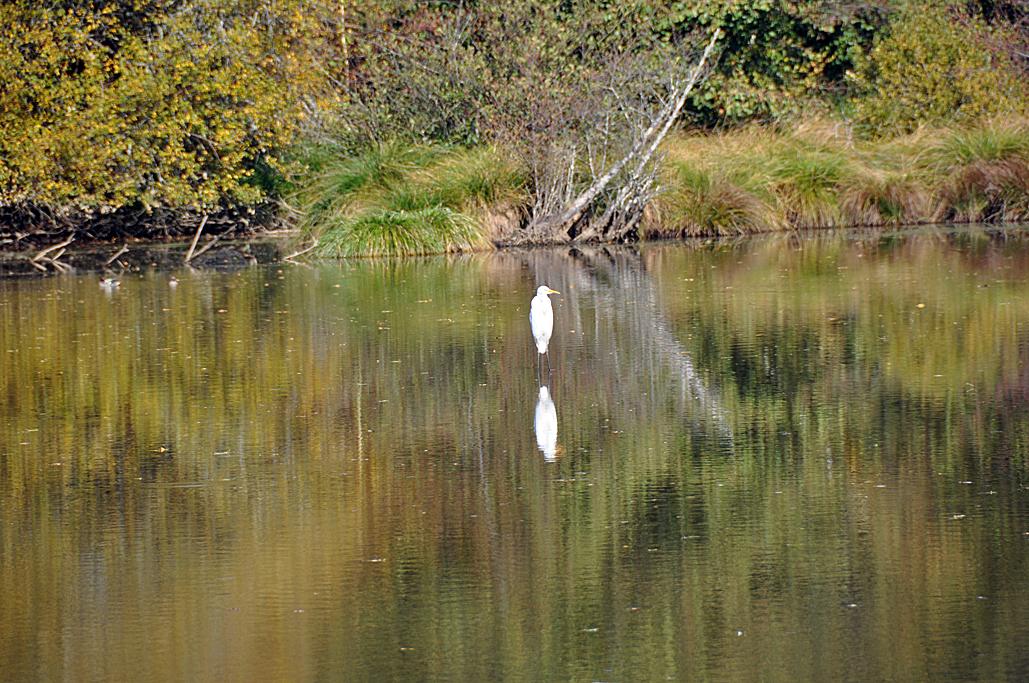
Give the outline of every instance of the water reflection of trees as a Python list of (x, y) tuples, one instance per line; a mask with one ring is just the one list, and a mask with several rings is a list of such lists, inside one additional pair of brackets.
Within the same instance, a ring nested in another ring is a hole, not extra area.
[[(1016, 622), (1025, 608), (1023, 531), (1027, 428), (1017, 388), (1024, 386), (1025, 257), (1015, 246), (934, 238), (908, 241), (771, 240), (732, 247), (582, 252), (524, 251), (449, 260), (185, 277), (173, 294), (158, 276), (126, 282), (113, 298), (69, 280), (7, 282), (0, 291), (0, 579), (7, 590), (0, 621), (12, 644), (0, 654), (4, 671), (23, 671), (33, 661), (64, 661), (68, 677), (89, 678), (100, 661), (114, 671), (196, 674), (213, 663), (252, 675), (303, 677), (303, 672), (376, 670), (410, 677), (704, 677), (729, 665), (779, 678), (919, 678), (953, 664), (973, 676), (1002, 678), (1014, 656), (970, 657), (994, 646), (984, 630), (966, 638), (969, 595), (991, 595), (993, 629)], [(564, 455), (550, 466), (539, 456), (531, 427), (538, 388), (526, 319), (532, 288), (541, 281), (559, 289), (552, 384)], [(170, 633), (191, 660), (145, 644), (152, 633)], [(217, 635), (232, 632), (219, 652), (197, 650), (192, 634)], [(102, 631), (88, 628), (90, 615), (117, 613)], [(736, 649), (735, 629), (745, 630), (746, 652)], [(925, 653), (925, 634), (946, 647)], [(230, 609), (242, 607), (248, 616), (225, 622)]]

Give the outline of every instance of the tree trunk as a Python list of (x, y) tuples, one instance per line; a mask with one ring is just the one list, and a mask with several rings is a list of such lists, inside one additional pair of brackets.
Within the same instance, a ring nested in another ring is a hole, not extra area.
[[(688, 80), (675, 91), (668, 105), (662, 109), (626, 155), (620, 159), (581, 193), (558, 216), (545, 219), (529, 227), (530, 239), (552, 242), (582, 241), (623, 241), (637, 230), (645, 206), (650, 197), (655, 178), (655, 171), (648, 168), (661, 143), (678, 117), (689, 95), (700, 80), (707, 61), (720, 35), (720, 29), (716, 29), (697, 64), (691, 71)], [(615, 179), (628, 167), (634, 168), (619, 189), (615, 197), (600, 217), (592, 220), (586, 220), (595, 209), (597, 202)]]

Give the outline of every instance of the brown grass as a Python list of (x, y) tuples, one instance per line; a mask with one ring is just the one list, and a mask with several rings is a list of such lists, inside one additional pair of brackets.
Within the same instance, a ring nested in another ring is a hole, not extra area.
[(649, 236), (722, 235), (806, 228), (873, 227), (938, 222), (1000, 222), (1029, 220), (1029, 121), (986, 122), (975, 127), (925, 129), (891, 140), (862, 141), (844, 124), (819, 119), (788, 129), (753, 127), (710, 135), (678, 137), (668, 142), (663, 194), (655, 201), (662, 221), (646, 230)]

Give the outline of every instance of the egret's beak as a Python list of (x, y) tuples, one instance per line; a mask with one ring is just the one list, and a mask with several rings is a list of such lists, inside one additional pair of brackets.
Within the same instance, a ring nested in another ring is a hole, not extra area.
[(550, 289), (548, 289), (548, 294), (559, 294), (561, 293), (556, 290)]

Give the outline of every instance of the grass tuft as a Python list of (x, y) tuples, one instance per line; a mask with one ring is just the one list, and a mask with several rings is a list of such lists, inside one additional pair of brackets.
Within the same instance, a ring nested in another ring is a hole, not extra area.
[(845, 178), (849, 174), (848, 159), (842, 151), (807, 147), (794, 140), (788, 141), (767, 160), (773, 180), (773, 189), (787, 223), (798, 228), (819, 228), (839, 225), (842, 217), (839, 202), (839, 190)]
[(445, 207), (437, 206), (412, 210), (397, 210), (389, 209), (367, 212), (345, 220), (339, 225), (325, 233), (319, 241), (317, 253), (322, 256), (342, 258), (360, 256), (420, 255), (460, 251), (480, 247), (481, 236), (474, 221), (469, 217)]
[(840, 205), (843, 223), (852, 226), (895, 226), (925, 222), (930, 204), (928, 194), (922, 184), (909, 174), (883, 172), (864, 168), (862, 172), (854, 174), (841, 188)]
[(685, 165), (680, 165), (673, 170), (676, 182), (670, 183), (671, 189), (659, 199), (661, 223), (650, 230), (650, 236), (739, 235), (775, 229), (778, 223), (775, 213), (759, 196), (741, 187), (723, 175), (697, 170)]
[(923, 162), (929, 172), (939, 178), (934, 220), (967, 221), (1016, 221), (1029, 219), (1029, 121), (1021, 120), (1012, 122), (996, 122), (972, 129), (950, 129), (928, 147)]
[(369, 151), (359, 156), (326, 163), (318, 176), (299, 197), (305, 230), (316, 237), (321, 255), (341, 257), (440, 253), (489, 247), (489, 215), (527, 202), (525, 177), (516, 166), (490, 147), (469, 149), (440, 146), (392, 146)]
[(992, 122), (973, 128), (959, 128), (947, 129), (936, 140), (929, 142), (927, 152), (930, 163), (940, 171), (946, 171), (977, 162), (998, 162), (1016, 158), (1029, 159), (1029, 119), (1005, 122)]
[(1011, 158), (1000, 161), (974, 161), (963, 165), (950, 174), (939, 193), (935, 216), (937, 220), (973, 222), (998, 221), (1021, 221), (1029, 219), (1029, 160)]

